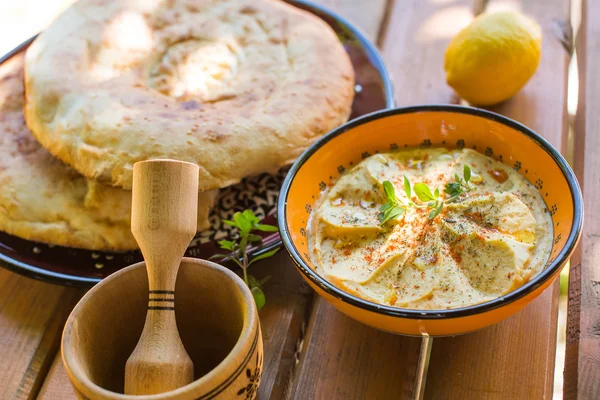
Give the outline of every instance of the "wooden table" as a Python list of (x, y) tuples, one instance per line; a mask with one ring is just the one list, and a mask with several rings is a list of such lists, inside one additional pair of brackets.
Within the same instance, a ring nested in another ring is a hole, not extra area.
[[(427, 103), (457, 103), (461, 101), (446, 84), (443, 69), (444, 50), (452, 36), (484, 10), (518, 9), (536, 19), (543, 28), (544, 39), (541, 63), (534, 77), (516, 97), (492, 109), (526, 124), (544, 136), (560, 149), (567, 150), (567, 67), (572, 53), (569, 0), (475, 1), (459, 0), (320, 0), (359, 25), (380, 48), (394, 80), (395, 94), (399, 106)], [(276, 257), (253, 267), (253, 273), (259, 276), (273, 275), (266, 288), (268, 303), (260, 315), (266, 350), (264, 371), (258, 398), (289, 399), (366, 399), (411, 398), (421, 340), (379, 332), (349, 319), (315, 296), (303, 282), (283, 251)], [(435, 339), (425, 394), (426, 399), (548, 399), (552, 397), (556, 347), (558, 288), (555, 284), (523, 311), (496, 326), (476, 333), (453, 338)], [(594, 73), (600, 58), (600, 25), (586, 22), (600, 20), (600, 3), (590, 0), (584, 7), (584, 25), (580, 35), (579, 60), (583, 68), (580, 109), (577, 118), (576, 153), (577, 169), (586, 195), (586, 226), (581, 246), (574, 260), (570, 286), (569, 319), (565, 376), (565, 398), (600, 398), (600, 262), (600, 211), (594, 200), (600, 196), (600, 157), (594, 154), (600, 147), (600, 76)], [(63, 322), (83, 291), (48, 285), (0, 269), (0, 392), (2, 399), (75, 399), (60, 361), (59, 343)]]

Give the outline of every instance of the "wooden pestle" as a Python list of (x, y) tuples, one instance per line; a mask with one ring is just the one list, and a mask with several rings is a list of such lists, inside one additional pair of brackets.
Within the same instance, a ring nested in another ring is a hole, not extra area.
[(133, 168), (132, 232), (143, 254), (147, 268), (149, 287), (149, 300), (147, 314), (142, 334), (138, 343), (126, 364), (125, 373), (125, 394), (156, 394), (172, 390), (192, 382), (193, 378), (193, 364), (181, 341), (175, 320), (175, 285), (180, 263), (185, 251), (196, 232), (199, 167), (193, 164), (171, 160), (150, 160), (136, 163)]

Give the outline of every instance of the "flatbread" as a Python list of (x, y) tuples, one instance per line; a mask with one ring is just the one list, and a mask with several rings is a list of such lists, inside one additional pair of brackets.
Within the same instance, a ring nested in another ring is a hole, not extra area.
[[(35, 139), (26, 126), (23, 115), (23, 57), (16, 57), (0, 67), (0, 230), (25, 239), (57, 245), (95, 250), (130, 250), (138, 247), (130, 231), (131, 207), (131, 192), (118, 188), (104, 185), (88, 180), (46, 151)], [(198, 225), (199, 231), (208, 228), (208, 214), (214, 203), (216, 190), (199, 194)]]
[(173, 158), (198, 164), (200, 168), (200, 189), (214, 189), (237, 183), (241, 178), (264, 172), (273, 172), (292, 161), (318, 137), (346, 121), (350, 113), (354, 90), (354, 74), (349, 57), (332, 29), (316, 16), (276, 0), (112, 0), (80, 0), (59, 17), (28, 49), (26, 62), (27, 124), (44, 147), (88, 178), (131, 189), (132, 167), (136, 161), (157, 158)]

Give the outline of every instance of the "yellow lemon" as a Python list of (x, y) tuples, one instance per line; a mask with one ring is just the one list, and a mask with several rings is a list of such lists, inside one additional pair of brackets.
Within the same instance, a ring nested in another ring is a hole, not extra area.
[(455, 36), (446, 50), (444, 67), (447, 82), (462, 98), (475, 105), (492, 105), (508, 99), (518, 92), (532, 76), (537, 68), (540, 59), (542, 34), (539, 25), (530, 18), (515, 12), (496, 12), (498, 13), (483, 14), (474, 19), (472, 23)]

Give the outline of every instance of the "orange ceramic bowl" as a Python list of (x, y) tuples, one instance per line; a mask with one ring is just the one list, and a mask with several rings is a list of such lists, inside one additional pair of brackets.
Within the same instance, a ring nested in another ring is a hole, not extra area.
[[(326, 135), (304, 152), (292, 167), (282, 187), (278, 205), (278, 219), (283, 242), (304, 279), (323, 297), (344, 314), (373, 327), (398, 334), (440, 336), (462, 334), (492, 325), (514, 314), (538, 296), (554, 281), (569, 258), (580, 236), (583, 217), (582, 195), (574, 173), (559, 152), (543, 138), (523, 125), (497, 114), (474, 108), (449, 105), (430, 105), (379, 111), (349, 122)], [(420, 147), (472, 148), (512, 166), (538, 188), (552, 217), (554, 232), (554, 244), (546, 268), (525, 285), (507, 295), (491, 301), (467, 307), (445, 310), (412, 310), (376, 304), (347, 293), (328, 282), (316, 272), (308, 254), (307, 225), (312, 208), (323, 190), (334, 183), (343, 172), (370, 155), (400, 148)]]

